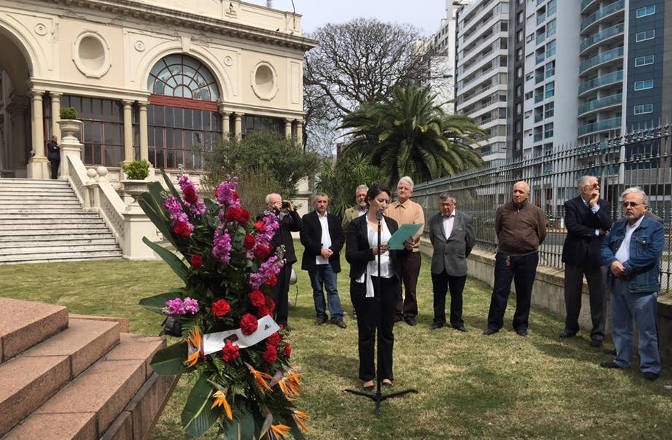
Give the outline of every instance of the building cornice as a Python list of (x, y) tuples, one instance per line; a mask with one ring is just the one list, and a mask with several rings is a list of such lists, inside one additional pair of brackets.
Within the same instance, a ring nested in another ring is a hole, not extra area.
[(228, 37), (274, 45), (288, 48), (305, 52), (316, 46), (318, 42), (314, 40), (280, 31), (272, 31), (253, 26), (246, 25), (223, 20), (128, 0), (40, 0), (44, 3), (61, 5), (67, 7), (73, 7), (98, 11), (115, 15), (164, 25), (170, 27), (178, 26), (200, 31), (215, 33)]

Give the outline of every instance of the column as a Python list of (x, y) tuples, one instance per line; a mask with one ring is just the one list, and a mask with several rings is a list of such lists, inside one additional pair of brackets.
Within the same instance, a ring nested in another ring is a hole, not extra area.
[(133, 143), (132, 113), (132, 107), (133, 101), (127, 100), (122, 100), (123, 106), (124, 140), (124, 155), (123, 164), (134, 160)]
[(285, 121), (285, 137), (287, 140), (291, 140), (292, 138), (292, 122), (290, 119), (286, 118)]
[(59, 140), (61, 139), (60, 126), (56, 123), (60, 118), (60, 101), (61, 93), (54, 92), (50, 92), (51, 102), (51, 112), (52, 116), (51, 121), (51, 134), (57, 136)]
[(297, 145), (302, 147), (303, 145), (303, 121), (301, 120), (297, 120), (296, 123), (296, 135)]
[(224, 139), (228, 139), (230, 134), (230, 119), (231, 113), (229, 112), (222, 112), (222, 121), (223, 135)]
[(140, 147), (140, 160), (148, 160), (148, 132), (147, 109), (147, 103), (143, 102), (139, 102), (139, 125)]
[(243, 114), (239, 113), (235, 113), (235, 123), (234, 134), (237, 139), (242, 139), (242, 118)]
[(42, 97), (44, 92), (32, 90), (31, 95), (31, 125), (33, 157), (31, 157), (27, 166), (27, 178), (46, 179), (50, 177), (48, 160), (45, 155), (44, 130), (42, 104)]

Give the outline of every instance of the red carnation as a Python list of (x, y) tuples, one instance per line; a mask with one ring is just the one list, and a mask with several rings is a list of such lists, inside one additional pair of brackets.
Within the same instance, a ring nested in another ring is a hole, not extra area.
[(265, 226), (263, 221), (261, 219), (254, 224), (254, 230), (255, 228), (258, 232), (263, 233), (265, 230)]
[(202, 256), (199, 254), (195, 254), (190, 257), (190, 263), (192, 267), (197, 268), (201, 267), (202, 265)]
[(253, 333), (257, 330), (258, 324), (258, 320), (253, 314), (247, 313), (241, 318), (240, 323), (241, 330), (244, 335), (249, 335)]
[(249, 298), (251, 303), (254, 307), (260, 307), (265, 306), (266, 302), (266, 298), (264, 294), (259, 290), (254, 290), (249, 294)]
[(258, 244), (254, 249), (254, 255), (257, 259), (261, 260), (265, 260), (271, 253), (273, 249), (272, 246), (263, 244)]
[(291, 355), (291, 347), (289, 343), (285, 344), (284, 351), (286, 357), (289, 358)]
[(273, 299), (269, 297), (268, 299), (267, 297), (267, 306), (268, 308), (271, 312), (274, 311), (275, 307), (275, 303)]
[(255, 243), (255, 239), (251, 234), (250, 236), (249, 234), (245, 236), (244, 241), (244, 247), (249, 250), (253, 248)]
[(188, 238), (191, 234), (193, 230), (193, 226), (186, 222), (179, 222), (181, 223), (176, 223), (173, 227), (173, 231), (178, 237), (183, 238)]
[(195, 204), (198, 200), (198, 196), (197, 196), (195, 188), (192, 186), (186, 186), (183, 190), (184, 200), (191, 204)]
[(232, 362), (236, 360), (239, 356), (239, 349), (238, 345), (231, 343), (231, 341), (227, 340), (222, 350), (223, 354), (222, 357), (224, 361), (228, 362)]
[(275, 275), (271, 275), (266, 281), (266, 284), (271, 287), (276, 285), (278, 282), (278, 280), (276, 276)]
[(230, 310), (231, 308), (229, 304), (226, 300), (222, 299), (220, 299), (212, 304), (212, 312), (214, 316), (218, 317), (222, 317), (226, 315)]
[(266, 339), (267, 343), (276, 347), (278, 346), (282, 339), (279, 333), (275, 332)]
[(272, 311), (267, 308), (266, 306), (262, 306), (257, 308), (257, 315), (260, 319), (261, 318), (267, 315), (271, 315)]
[(277, 350), (275, 346), (268, 344), (266, 344), (266, 350), (262, 356), (265, 361), (269, 363), (274, 363), (277, 359)]
[(242, 224), (247, 224), (250, 219), (250, 212), (242, 208), (234, 207), (229, 207), (226, 211), (225, 216), (226, 220), (235, 221)]

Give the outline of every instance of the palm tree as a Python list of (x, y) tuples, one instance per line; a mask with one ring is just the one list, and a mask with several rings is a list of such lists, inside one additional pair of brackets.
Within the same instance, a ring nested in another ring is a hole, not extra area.
[(469, 146), (477, 141), (485, 132), (477, 127), (470, 118), (462, 115), (452, 115), (446, 113), (434, 103), (435, 96), (427, 89), (397, 87), (392, 92), (391, 97), (381, 102), (364, 104), (357, 110), (344, 117), (342, 128), (350, 129), (351, 140), (346, 150), (363, 152), (372, 164), (381, 168), (390, 185), (394, 185), (400, 176), (408, 175), (421, 182), (455, 174), (464, 171), (482, 166), (483, 161), (476, 151)]

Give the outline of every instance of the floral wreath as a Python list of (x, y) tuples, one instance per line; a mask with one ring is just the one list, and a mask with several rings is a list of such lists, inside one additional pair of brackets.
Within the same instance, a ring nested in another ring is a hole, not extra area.
[(255, 221), (241, 205), (236, 180), (228, 178), (217, 187), (214, 200), (201, 197), (186, 175), (179, 178), (180, 194), (164, 171), (163, 175), (168, 191), (158, 182), (151, 182), (146, 193), (139, 196), (138, 203), (163, 236), (174, 247), (175, 253), (143, 237), (144, 242), (160, 256), (184, 282), (184, 286), (140, 301), (141, 305), (165, 316), (162, 333), (181, 338), (178, 342), (157, 352), (150, 363), (158, 375), (194, 374), (196, 379), (185, 403), (181, 418), (183, 429), (190, 435), (201, 436), (215, 424), (223, 438), (286, 438), (289, 433), (301, 440), (307, 414), (298, 410), (293, 402), (301, 390), (301, 373), (290, 362), (291, 348), (285, 333), (272, 319), (275, 304), (269, 295), (270, 288), (277, 283), (277, 275), (284, 264), (284, 248), (273, 248), (270, 242), (279, 227), (275, 214), (267, 211)]

